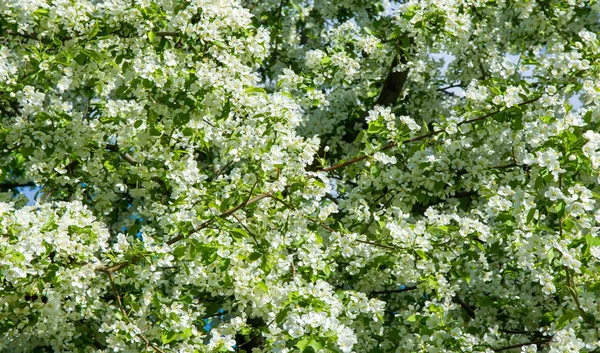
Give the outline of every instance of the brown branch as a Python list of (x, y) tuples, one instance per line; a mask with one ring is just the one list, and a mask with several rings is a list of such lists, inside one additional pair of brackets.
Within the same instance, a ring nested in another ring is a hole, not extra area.
[(467, 313), (471, 319), (475, 319), (476, 315), (475, 316), (475, 312), (471, 306), (467, 303), (457, 294), (453, 297), (453, 300), (454, 302), (459, 304)]
[[(576, 293), (574, 284), (570, 274), (570, 269), (565, 265), (563, 265), (566, 274), (567, 284), (567, 289), (575, 304), (581, 317), (589, 324), (594, 324), (590, 319), (581, 306), (577, 293)], [(563, 236), (563, 218), (562, 215), (559, 219), (559, 236), (561, 240)], [(563, 175), (561, 174), (558, 181), (559, 183), (559, 189), (562, 189), (563, 183)]]
[[(109, 279), (111, 287), (116, 298), (117, 303), (120, 310), (122, 314), (127, 321), (131, 321), (129, 317), (123, 306), (120, 296), (115, 284), (114, 279), (112, 272), (107, 272)], [(166, 353), (148, 340), (143, 334), (140, 333), (136, 335), (145, 342), (145, 344), (153, 349), (157, 352), (162, 353)]]
[(15, 182), (6, 182), (0, 183), (0, 191), (7, 191), (20, 187), (35, 187), (39, 186), (34, 182), (32, 181), (28, 181), (26, 182), (21, 182), (23, 183)]
[[(591, 320), (590, 319), (588, 315), (583, 309), (578, 298), (578, 296), (574, 288), (574, 286), (572, 278), (570, 275), (570, 269), (564, 265), (564, 269), (566, 273), (567, 285), (567, 289), (575, 304), (581, 317), (583, 318), (585, 322), (589, 324), (594, 325), (593, 321)], [(562, 219), (561, 218), (560, 223), (562, 223)]]
[[(51, 38), (46, 38), (39, 36), (35, 33), (31, 32), (24, 32), (22, 33), (17, 31), (17, 32), (10, 30), (5, 31), (8, 35), (20, 37), (27, 39), (38, 41), (44, 44), (49, 45), (47, 44), (52, 44), (53, 42)], [(72, 38), (69, 36), (67, 36), (63, 39), (68, 40)]]
[(374, 291), (369, 294), (371, 295), (383, 295), (388, 294), (401, 293), (417, 289), (417, 286), (415, 285), (411, 285), (407, 286), (404, 286), (404, 288), (401, 288), (393, 290)]
[[(245, 202), (222, 213), (204, 222), (190, 234), (192, 234), (208, 227), (219, 218), (225, 218), (239, 210), (245, 207), (268, 197), (273, 197), (274, 193), (272, 190), (249, 199)], [(319, 170), (327, 172), (343, 168), (349, 165), (357, 163), (371, 157), (370, 155), (364, 155), (345, 162), (326, 168)], [(133, 261), (127, 261), (108, 267), (102, 267), (97, 269), (97, 271), (109, 273), (117, 271), (130, 265)], [(444, 132), (443, 130), (430, 132), (426, 134), (402, 141), (401, 144), (406, 144), (426, 139)], [(382, 244), (357, 239), (356, 241), (362, 243), (389, 249), (392, 250), (398, 250), (398, 248)], [(476, 121), (483, 120), (501, 111), (495, 111), (481, 117), (462, 122), (459, 125)], [(172, 245), (185, 237), (181, 234), (167, 241), (167, 245)], [(399, 145), (393, 142), (379, 149), (379, 151), (389, 150)], [(128, 154), (124, 154), (123, 158), (133, 164), (138, 164), (130, 155), (127, 159)], [(120, 151), (116, 145), (107, 145), (106, 148), (112, 151)], [(522, 105), (537, 101), (541, 98), (537, 98), (518, 104)], [(323, 224), (319, 224), (327, 229), (332, 229)]]
[(445, 87), (438, 88), (437, 91), (445, 91), (449, 89), (456, 88), (462, 88), (463, 86), (462, 82), (457, 84), (452, 84)]
[[(394, 192), (390, 197), (379, 209), (374, 211), (369, 221), (364, 227), (362, 233), (365, 233), (374, 221), (376, 216), (376, 212), (383, 210), (383, 213), (385, 213), (386, 209), (391, 203), (398, 194), (398, 192)], [(387, 195), (388, 191), (387, 190), (387, 185), (382, 191), (382, 196), (381, 196), (373, 203), (375, 204), (379, 201), (381, 197)]]
[(114, 144), (107, 144), (105, 148), (110, 151), (113, 152), (119, 153), (124, 160), (133, 165), (135, 165), (139, 164), (137, 160), (136, 160), (128, 153), (121, 153), (118, 146)]
[(231, 215), (236, 219), (236, 220), (246, 231), (252, 238), (257, 246), (261, 246), (260, 245), (255, 236), (240, 219), (234, 214)]
[[(399, 248), (392, 246), (374, 242), (359, 239), (355, 239), (355, 241), (361, 243), (370, 245), (396, 251), (400, 249)], [(316, 223), (322, 227), (323, 228), (331, 232), (335, 232), (340, 233), (342, 232), (337, 231), (321, 222), (320, 222), (309, 217), (304, 217), (307, 219), (312, 222)]]
[[(212, 224), (219, 218), (225, 218), (239, 210), (247, 206), (257, 202), (263, 199), (271, 196), (274, 192), (268, 192), (256, 196), (247, 200), (247, 201), (220, 214), (208, 220), (203, 223), (196, 229), (191, 232), (190, 235), (195, 233), (203, 229), (208, 228)], [(140, 258), (136, 257), (131, 260), (126, 261), (107, 267), (102, 267), (96, 268), (96, 271), (103, 272), (109, 274), (120, 270), (129, 266), (135, 262)], [(172, 245), (184, 238), (185, 237), (181, 234), (166, 242), (167, 245)]]
[(292, 277), (290, 278), (294, 279), (296, 275), (296, 271), (294, 261), (294, 255), (292, 255), (292, 258), (290, 263), (291, 265), (291, 273), (292, 271), (291, 275)]
[(155, 35), (161, 37), (176, 37), (182, 35), (178, 32), (160, 31), (159, 32), (155, 32)]
[[(499, 109), (497, 110), (489, 113), (479, 117), (472, 119), (463, 121), (457, 124), (457, 126), (461, 126), (462, 125), (479, 121), (484, 120), (488, 118), (501, 112), (507, 110), (501, 110)], [(542, 98), (540, 97), (542, 96), (525, 101), (521, 102), (515, 106), (521, 106), (529, 104), (537, 101)]]
[(124, 317), (128, 317), (128, 316), (122, 304), (120, 297), (120, 295), (116, 287), (112, 273), (109, 272), (108, 275), (112, 290), (113, 290), (119, 308)]
[(384, 81), (382, 89), (374, 105), (392, 106), (395, 104), (399, 97), (407, 80), (409, 69), (405, 69), (401, 71), (395, 71), (396, 67), (400, 64), (405, 65), (408, 63), (406, 55), (400, 50), (399, 54), (394, 56), (387, 75)]
[[(396, 103), (402, 92), (408, 78), (409, 68), (399, 71), (396, 70), (399, 64), (406, 65), (408, 62), (407, 57), (404, 51), (408, 49), (400, 49), (397, 54), (394, 55), (391, 64), (379, 95), (375, 101), (373, 106), (382, 105), (380, 106), (391, 107)], [(358, 130), (363, 129), (366, 124), (366, 118), (368, 115), (368, 111), (363, 111), (356, 122), (350, 119), (346, 123), (346, 128), (349, 129), (343, 139), (345, 141), (349, 143), (353, 142), (358, 134), (358, 131), (351, 126), (352, 123), (357, 123), (361, 126)]]
[(486, 71), (480, 58), (478, 58), (478, 63), (481, 74), (482, 75), (481, 79), (485, 81), (487, 80), (487, 76)]
[(545, 339), (535, 340), (523, 343), (515, 344), (508, 346), (494, 349), (495, 352), (503, 351), (521, 347), (529, 345), (536, 344), (536, 345), (549, 343), (552, 339), (552, 337)]
[(216, 317), (227, 315), (229, 315), (229, 313), (224, 313), (226, 312), (221, 313), (217, 312), (217, 313), (209, 315), (204, 316), (200, 318), (202, 320), (211, 318)]
[[(342, 168), (362, 161), (371, 157), (370, 155), (363, 155), (339, 164), (318, 170), (327, 172)], [(444, 132), (446, 132), (442, 130), (438, 131), (435, 131), (419, 136), (406, 140), (402, 141), (401, 144), (406, 144), (426, 139)], [(479, 121), (484, 120), (503, 111), (501, 110), (497, 110), (473, 119), (463, 121), (457, 124), (458, 126)], [(398, 143), (393, 142), (383, 147), (377, 151), (385, 151), (398, 146)], [(517, 106), (520, 106), (532, 103), (538, 101), (542, 96), (519, 103)]]
[[(322, 171), (327, 172), (346, 167), (346, 166), (351, 165), (369, 158), (372, 156), (368, 155), (362, 155), (364, 156), (357, 157), (342, 163), (337, 164), (329, 167), (318, 170), (318, 171)], [(436, 132), (431, 132), (420, 136), (409, 139), (401, 142), (401, 144), (406, 144), (425, 139), (434, 136), (445, 131), (434, 131)], [(396, 147), (399, 143), (393, 142), (381, 148), (379, 151), (384, 151)]]
[(548, 338), (550, 337), (545, 337), (541, 332), (533, 331), (512, 330), (510, 329), (499, 329), (500, 332), (511, 334), (519, 334), (523, 335), (536, 336), (544, 338)]
[(508, 164), (493, 166), (487, 168), (489, 169), (507, 169), (512, 168), (520, 165), (517, 165), (519, 164), (512, 162), (514, 163), (508, 163)]
[(396, 247), (383, 244), (370, 241), (363, 240), (359, 239), (355, 239), (355, 241), (360, 243), (374, 246), (386, 249), (396, 251), (400, 249)]
[[(225, 218), (243, 208), (250, 205), (255, 203), (265, 198), (273, 196), (273, 191), (269, 191), (269, 192), (261, 194), (251, 198), (240, 204), (208, 220), (203, 223), (196, 229), (190, 233), (190, 235), (208, 227), (213, 223), (219, 218)], [(167, 241), (167, 245), (172, 245), (177, 242), (183, 239), (185, 237), (181, 234)]]
[(329, 199), (331, 201), (336, 204), (339, 204), (339, 201), (330, 194), (328, 193), (326, 193), (325, 196), (325, 198)]
[(133, 259), (116, 264), (112, 266), (96, 268), (96, 271), (101, 272), (103, 272), (109, 274), (109, 277), (113, 273), (118, 271), (134, 263), (138, 260), (139, 260), (139, 257), (134, 257)]
[(281, 20), (283, 11), (284, 1), (286, 0), (280, 0), (279, 6), (277, 11), (277, 28), (275, 32), (274, 45), (273, 60), (273, 64), (275, 64), (277, 60), (279, 48), (279, 37), (282, 31), (281, 24)]

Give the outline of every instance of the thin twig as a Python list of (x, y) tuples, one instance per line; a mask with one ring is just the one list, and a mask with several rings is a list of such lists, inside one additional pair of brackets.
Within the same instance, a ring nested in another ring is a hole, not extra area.
[[(245, 207), (255, 203), (265, 198), (273, 196), (273, 190), (265, 193), (261, 194), (249, 199), (243, 203), (240, 204), (210, 219), (203, 223), (189, 235), (196, 233), (201, 230), (206, 228), (216, 221), (219, 218), (226, 218), (230, 215)], [(167, 245), (172, 245), (177, 242), (183, 239), (185, 237), (181, 234), (167, 241)]]
[(456, 294), (453, 298), (453, 301), (459, 304), (467, 313), (471, 319), (475, 319), (476, 315), (475, 316), (475, 312), (472, 307), (465, 302), (460, 295)]
[(294, 279), (296, 275), (296, 271), (294, 261), (294, 255), (292, 255), (291, 262), (290, 261), (292, 274), (292, 279)]
[(231, 214), (246, 231), (252, 238), (257, 246), (261, 246), (260, 245), (255, 236), (240, 219), (234, 214)]
[[(354, 241), (361, 243), (370, 245), (387, 249), (396, 251), (400, 249), (399, 248), (387, 245), (369, 241), (357, 239)], [(323, 228), (333, 233), (338, 233), (342, 234), (343, 233), (336, 230), (317, 220), (311, 218), (305, 215), (304, 218), (312, 222), (317, 224)], [(296, 210), (296, 208), (285, 201), (276, 197), (272, 195), (271, 198), (281, 203), (285, 206), (293, 210)]]
[(525, 346), (530, 345), (537, 344), (535, 345), (544, 344), (549, 342), (553, 339), (551, 337), (546, 339), (535, 340), (523, 343), (515, 344), (508, 346), (494, 349), (496, 352), (508, 350)]
[(0, 183), (0, 191), (6, 191), (11, 190), (15, 188), (22, 187), (36, 187), (38, 186), (35, 182), (31, 181), (21, 183), (17, 182), (8, 182)]
[(415, 285), (410, 285), (408, 286), (404, 286), (401, 288), (392, 290), (374, 291), (369, 294), (373, 295), (383, 295), (388, 294), (401, 293), (417, 289), (417, 286)]
[[(327, 172), (346, 167), (346, 166), (351, 165), (369, 158), (372, 156), (368, 155), (362, 155), (364, 156), (357, 157), (342, 163), (337, 164), (320, 170), (321, 171)], [(445, 131), (435, 131), (416, 137), (404, 141), (400, 144), (406, 144), (414, 142), (425, 139), (439, 134)], [(393, 142), (381, 148), (379, 151), (384, 151), (396, 147), (399, 143)]]
[[(342, 163), (337, 164), (326, 168), (320, 169), (319, 171), (327, 172), (342, 168), (362, 161), (371, 157), (371, 155), (362, 155), (364, 156), (357, 157)], [(434, 131), (426, 134), (402, 141), (401, 144), (406, 144), (426, 139), (431, 137), (445, 132), (443, 129), (438, 131)], [(499, 113), (504, 110), (497, 110), (479, 117), (468, 120), (463, 121), (457, 124), (459, 126), (466, 124), (484, 120)], [(520, 106), (532, 103), (538, 101), (542, 96), (518, 103), (517, 106)], [(397, 144), (399, 143), (393, 142), (381, 148), (379, 151), (383, 151), (391, 149), (399, 145)]]
[[(479, 117), (472, 119), (463, 121), (457, 124), (457, 126), (461, 126), (462, 125), (479, 121), (484, 120), (505, 110), (501, 110), (499, 109), (497, 110), (489, 113)], [(517, 106), (521, 106), (529, 104), (537, 101), (542, 98), (540, 97), (542, 96), (525, 101), (524, 101), (516, 105)]]
[(114, 144), (107, 144), (105, 148), (110, 151), (114, 152), (119, 153), (124, 160), (133, 165), (135, 165), (139, 164), (138, 161), (133, 158), (130, 154), (126, 153), (121, 153), (118, 146)]
[(437, 91), (445, 91), (449, 89), (456, 88), (461, 88), (463, 87), (462, 83), (457, 83), (459, 84), (452, 84), (448, 86), (439, 88), (438, 87)]
[[(127, 321), (130, 321), (130, 319), (122, 304), (118, 290), (117, 290), (112, 272), (107, 272), (111, 286), (113, 292), (116, 297), (117, 304), (122, 314)], [(157, 352), (161, 353), (165, 353), (165, 352), (148, 340), (143, 334), (140, 333), (136, 335), (141, 338), (145, 342), (147, 346), (149, 346)]]
[[(217, 219), (221, 218), (225, 218), (239, 210), (243, 208), (259, 201), (265, 198), (269, 197), (274, 193), (271, 191), (256, 196), (239, 205), (228, 210), (218, 215), (211, 218), (203, 223), (191, 232), (190, 235), (198, 232), (203, 229), (207, 228), (214, 223)], [(96, 271), (108, 273), (112, 273), (127, 267), (139, 259), (140, 258), (134, 258), (134, 259), (126, 261), (107, 267), (100, 267), (96, 269)], [(168, 245), (172, 245), (183, 239), (185, 237), (181, 234), (172, 238), (165, 243)]]
[(277, 16), (277, 29), (275, 32), (274, 44), (273, 63), (275, 64), (277, 60), (278, 54), (279, 36), (282, 32), (281, 27), (281, 21), (284, 3), (285, 0), (280, 0)]
[(155, 35), (161, 37), (176, 37), (182, 35), (178, 32), (160, 31), (158, 32), (156, 32)]

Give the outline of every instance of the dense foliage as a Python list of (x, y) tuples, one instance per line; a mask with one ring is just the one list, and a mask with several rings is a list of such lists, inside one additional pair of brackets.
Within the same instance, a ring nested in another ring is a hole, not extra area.
[[(342, 0), (0, 0), (0, 349), (4, 352), (345, 352), (600, 352), (600, 40), (600, 2), (593, 0)], [(18, 186), (42, 186), (37, 205), (29, 207)]]

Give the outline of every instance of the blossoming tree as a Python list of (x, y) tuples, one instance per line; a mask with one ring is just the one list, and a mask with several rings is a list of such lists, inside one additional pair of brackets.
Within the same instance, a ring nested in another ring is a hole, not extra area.
[[(0, 4), (0, 345), (2, 352), (399, 352), (600, 352), (600, 40), (600, 4), (594, 0), (409, 0), (405, 1), (235, 0), (2, 0)], [(36, 206), (27, 206), (17, 187), (34, 184), (43, 187)]]

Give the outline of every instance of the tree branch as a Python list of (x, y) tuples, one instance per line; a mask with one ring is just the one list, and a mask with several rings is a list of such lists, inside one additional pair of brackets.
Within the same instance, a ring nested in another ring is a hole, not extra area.
[[(389, 69), (378, 97), (374, 103), (374, 106), (381, 105), (381, 106), (390, 107), (396, 103), (402, 92), (408, 77), (409, 68), (399, 71), (396, 70), (399, 64), (406, 65), (408, 62), (407, 57), (404, 52), (407, 48), (401, 49), (393, 58)], [(368, 111), (363, 111), (357, 121), (353, 121), (349, 119), (346, 124), (346, 128), (349, 129), (343, 139), (345, 141), (349, 143), (354, 141), (359, 132), (349, 124), (357, 123), (361, 126), (358, 130), (363, 129), (366, 124), (366, 118), (368, 115)]]
[(181, 35), (181, 33), (177, 32), (161, 31), (154, 33), (157, 35), (155, 36), (164, 37), (176, 37)]
[(118, 146), (115, 144), (107, 144), (105, 148), (110, 151), (113, 152), (119, 153), (124, 160), (133, 165), (138, 165), (139, 163), (138, 161), (133, 158), (130, 154), (126, 153), (121, 153)]
[[(501, 110), (499, 109), (497, 110), (484, 115), (477, 118), (472, 119), (463, 121), (457, 124), (457, 126), (461, 126), (462, 125), (479, 121), (484, 120), (488, 118), (501, 112), (507, 110)], [(535, 98), (516, 104), (516, 106), (521, 106), (535, 102), (542, 98), (540, 97), (542, 96)]]
[[(269, 191), (269, 192), (258, 195), (254, 197), (250, 198), (244, 202), (210, 219), (203, 223), (196, 229), (190, 233), (190, 235), (208, 227), (213, 223), (219, 218), (225, 218), (243, 208), (250, 205), (255, 203), (265, 198), (273, 196), (273, 191)], [(185, 237), (181, 234), (167, 241), (167, 245), (172, 245), (177, 242), (183, 239)]]
[(39, 186), (35, 183), (36, 182), (30, 181), (26, 182), (21, 182), (23, 183), (15, 182), (6, 182), (0, 183), (0, 191), (9, 191), (19, 187), (35, 187)]
[[(120, 296), (115, 284), (114, 279), (112, 272), (108, 272), (108, 275), (111, 287), (116, 298), (117, 303), (120, 310), (124, 318), (128, 321), (130, 321), (129, 317), (122, 304)], [(152, 343), (141, 333), (136, 335), (141, 338), (145, 343), (147, 347), (149, 346), (157, 352), (162, 353), (166, 353), (158, 347)]]
[[(342, 163), (337, 164), (320, 170), (321, 171), (327, 172), (346, 167), (346, 166), (354, 164), (369, 158), (372, 156), (368, 155), (362, 155), (364, 156), (357, 157)], [(445, 131), (435, 131), (430, 133), (403, 141), (402, 144), (406, 144), (428, 138), (444, 132)], [(396, 147), (399, 143), (393, 142), (381, 148), (379, 151), (384, 151)]]
[(475, 316), (475, 312), (472, 307), (465, 302), (460, 295), (457, 294), (452, 298), (454, 302), (459, 304), (467, 313), (471, 319), (475, 319), (476, 315)]
[[(322, 171), (327, 172), (346, 167), (346, 166), (354, 164), (369, 158), (372, 156), (370, 155), (363, 155), (339, 164), (318, 170), (318, 171)], [(438, 131), (433, 131), (426, 134), (402, 141), (401, 144), (406, 144), (426, 139), (431, 137), (446, 132), (443, 130)], [(457, 124), (459, 126), (466, 124), (484, 120), (499, 113), (504, 110), (497, 110), (473, 119), (463, 121)], [(535, 102), (542, 98), (540, 96), (517, 104), (517, 106), (521, 106)], [(398, 143), (392, 142), (377, 151), (385, 151), (398, 146)]]
[(417, 289), (417, 286), (415, 285), (410, 285), (408, 286), (403, 286), (403, 288), (392, 290), (374, 291), (369, 294), (371, 295), (383, 295), (388, 294), (401, 293)]
[(523, 343), (516, 344), (504, 347), (494, 349), (495, 352), (498, 352), (522, 347), (524, 346), (536, 344), (536, 345), (549, 343), (552, 339), (552, 337), (549, 337), (551, 338), (535, 340)]

